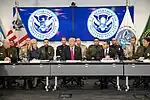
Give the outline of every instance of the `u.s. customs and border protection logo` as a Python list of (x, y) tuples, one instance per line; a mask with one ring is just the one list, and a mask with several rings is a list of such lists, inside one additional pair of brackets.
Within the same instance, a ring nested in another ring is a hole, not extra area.
[(125, 27), (120, 28), (118, 32), (118, 34), (116, 34), (117, 41), (119, 45), (120, 45), (124, 48), (126, 48), (126, 45), (128, 45), (132, 42), (130, 42), (131, 38), (135, 36), (135, 33), (134, 35), (135, 31), (132, 27), (128, 26), (123, 26)]
[(99, 39), (104, 40), (108, 39), (114, 36), (116, 33), (118, 29), (119, 25), (119, 21), (117, 16), (112, 10), (105, 8), (100, 8), (96, 10), (91, 13), (88, 19), (87, 26), (90, 34), (94, 37)]
[(51, 10), (45, 9), (39, 9), (35, 11), (30, 15), (28, 22), (28, 28), (31, 34), (36, 38), (40, 40), (46, 39), (50, 39), (56, 35), (58, 31), (59, 27), (59, 21), (56, 15)]

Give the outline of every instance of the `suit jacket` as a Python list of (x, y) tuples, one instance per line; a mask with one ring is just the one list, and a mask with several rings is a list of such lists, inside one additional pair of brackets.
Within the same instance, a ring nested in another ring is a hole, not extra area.
[[(116, 53), (115, 49), (110, 47), (109, 46), (109, 50), (108, 54), (110, 57), (111, 58), (115, 59)], [(101, 57), (102, 58), (100, 59), (105, 58), (104, 49), (102, 49), (100, 55)]]
[(119, 57), (119, 59), (123, 60), (124, 59), (125, 59), (124, 53), (124, 49), (123, 51), (122, 46), (118, 45), (112, 45), (109, 47), (113, 48)]
[(102, 46), (100, 45), (96, 46), (94, 45), (90, 45), (87, 50), (86, 55), (87, 60), (100, 60), (101, 58), (100, 53), (102, 49)]
[[(1, 46), (0, 49), (0, 60), (4, 60), (7, 56), (8, 57), (11, 59), (11, 62), (16, 63), (18, 61), (18, 57), (16, 48), (12, 47), (12, 48), (5, 49), (4, 46)], [(7, 49), (7, 53), (6, 55), (6, 51)]]
[(28, 56), (29, 61), (30, 60), (35, 59), (39, 59), (40, 57), (40, 53), (39, 48), (35, 48), (37, 49), (33, 49), (31, 50), (29, 49), (27, 54)]
[(40, 57), (38, 57), (42, 60), (53, 60), (54, 54), (54, 48), (52, 46), (48, 46), (47, 49), (47, 53), (45, 50), (46, 46), (42, 46), (39, 51), (40, 51)]
[[(132, 45), (128, 45), (125, 50), (125, 57), (128, 59), (134, 59), (134, 56), (136, 56), (132, 54), (133, 48), (133, 46)], [(135, 49), (135, 55), (138, 47), (136, 44)]]
[(86, 46), (81, 44), (80, 46), (82, 54), (82, 58), (86, 57), (87, 47)]
[(61, 58), (62, 60), (63, 58), (63, 53), (64, 49), (68, 47), (68, 45), (65, 46), (61, 45), (57, 47), (56, 52), (56, 56), (60, 56)]
[[(74, 51), (74, 60), (82, 60), (82, 56), (81, 49), (80, 47), (75, 46)], [(70, 47), (69, 46), (65, 48), (64, 47), (63, 56), (63, 60), (71, 60), (71, 58)]]

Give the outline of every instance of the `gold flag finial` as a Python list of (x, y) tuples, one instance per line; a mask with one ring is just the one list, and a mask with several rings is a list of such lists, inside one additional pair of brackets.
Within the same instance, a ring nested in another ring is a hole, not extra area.
[(129, 0), (126, 0), (126, 8), (130, 7), (129, 6)]

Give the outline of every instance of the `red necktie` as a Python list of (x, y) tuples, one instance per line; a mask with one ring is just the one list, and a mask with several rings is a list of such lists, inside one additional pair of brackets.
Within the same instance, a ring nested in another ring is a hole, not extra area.
[(71, 56), (71, 60), (74, 60), (74, 57), (73, 48), (70, 49)]

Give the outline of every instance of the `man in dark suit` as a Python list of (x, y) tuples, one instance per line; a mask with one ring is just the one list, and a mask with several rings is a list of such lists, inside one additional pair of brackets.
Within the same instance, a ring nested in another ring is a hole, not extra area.
[[(63, 52), (63, 60), (82, 60), (82, 57), (81, 48), (76, 46), (75, 43), (75, 38), (70, 38), (69, 41), (69, 46), (64, 49)], [(67, 84), (69, 82), (74, 83), (72, 82), (76, 82), (78, 86), (81, 86), (82, 85), (81, 82), (82, 77), (68, 77), (70, 78), (66, 80), (66, 77), (63, 77), (63, 84), (66, 85), (66, 81), (68, 81)]]
[(20, 48), (16, 46), (15, 47), (15, 43), (12, 39), (10, 42), (10, 48), (15, 48), (17, 50), (18, 60), (20, 60), (19, 57), (19, 50)]
[(54, 48), (53, 47), (49, 45), (49, 40), (48, 39), (44, 39), (44, 46), (40, 47), (40, 59), (43, 60), (53, 60), (54, 54)]
[[(115, 57), (116, 53), (114, 49), (110, 47), (110, 42), (106, 40), (106, 41), (103, 42), (103, 48), (100, 53), (100, 57), (101, 59), (105, 58), (109, 59), (107, 58), (111, 58), (115, 59)], [(103, 88), (107, 88), (108, 83), (112, 80), (109, 79), (114, 79), (112, 77), (108, 77), (104, 76), (105, 77), (100, 77), (101, 86), (102, 90)]]
[(116, 53), (120, 60), (123, 60), (124, 58), (124, 52), (121, 46), (119, 44), (118, 46), (117, 39), (118, 38), (113, 38), (112, 41), (112, 45), (109, 46), (114, 49)]
[(68, 47), (68, 45), (66, 45), (67, 40), (66, 39), (65, 37), (62, 37), (61, 41), (62, 45), (58, 46), (56, 50), (56, 54), (57, 60), (62, 60), (63, 58), (63, 53), (64, 49)]
[(101, 59), (100, 55), (101, 49), (102, 51), (102, 47), (103, 46), (99, 45), (99, 39), (94, 39), (93, 43), (95, 44), (89, 46), (87, 50), (86, 55), (87, 60), (100, 60)]
[(69, 41), (69, 46), (68, 47), (64, 49), (64, 54), (63, 52), (64, 56), (63, 54), (63, 60), (82, 60), (82, 57), (81, 48), (76, 46), (75, 43), (75, 38), (70, 38)]
[(114, 50), (111, 46), (110, 48), (110, 42), (106, 40), (106, 41), (103, 42), (103, 49), (101, 51), (101, 55), (100, 53), (102, 59), (103, 58), (107, 58), (107, 57), (115, 59), (115, 54), (116, 56), (115, 48)]

